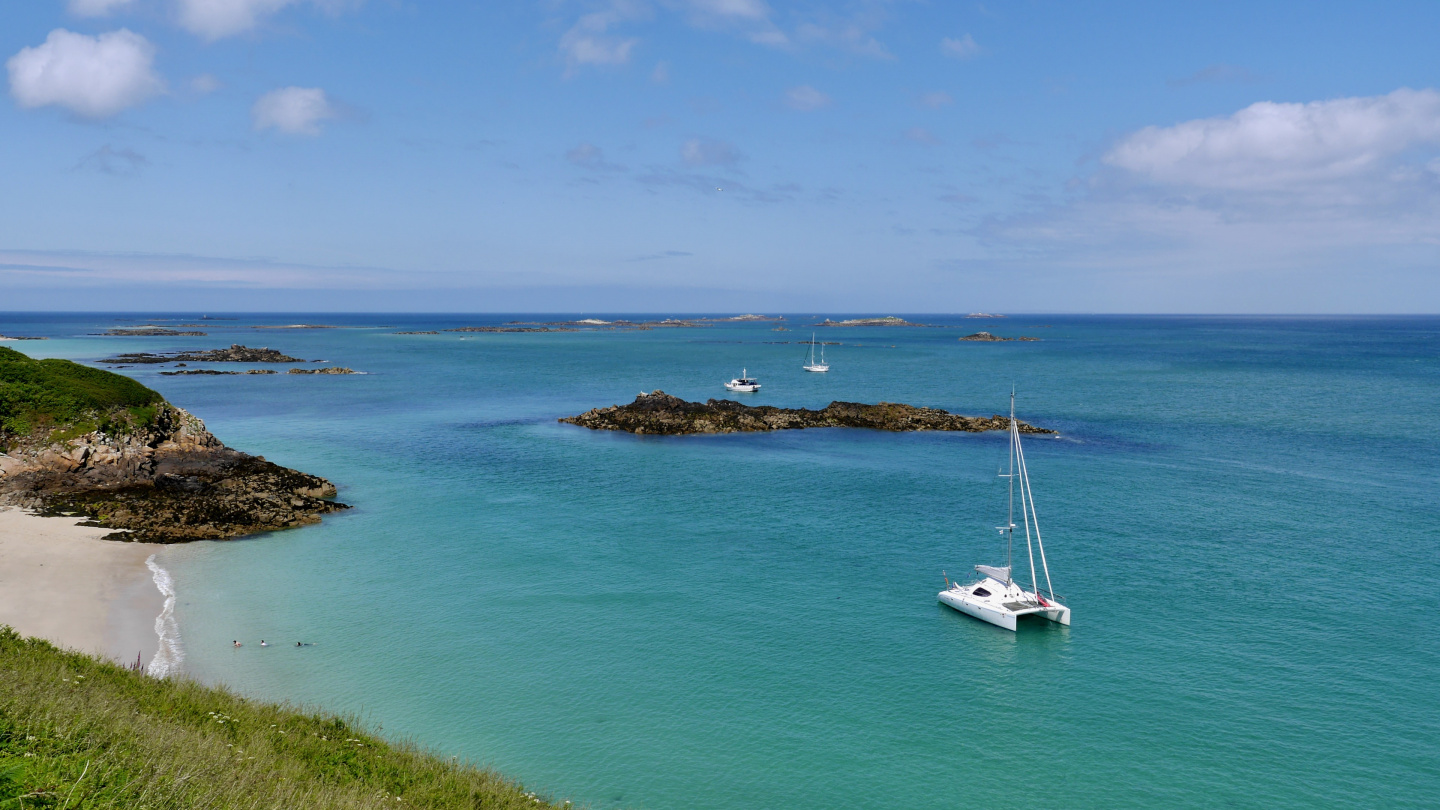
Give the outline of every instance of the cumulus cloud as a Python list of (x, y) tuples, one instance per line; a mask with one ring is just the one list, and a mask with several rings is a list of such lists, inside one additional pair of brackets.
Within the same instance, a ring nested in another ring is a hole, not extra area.
[(93, 118), (108, 117), (164, 91), (164, 82), (153, 69), (155, 49), (144, 37), (124, 29), (92, 37), (56, 28), (43, 44), (23, 49), (7, 61), (12, 96), (22, 107), (31, 108), (53, 105), (64, 107), (82, 116)]
[(288, 134), (317, 136), (321, 133), (321, 122), (338, 117), (338, 111), (321, 88), (305, 88), (292, 86), (275, 90), (263, 95), (252, 107), (252, 117), (255, 130), (273, 128)]
[(733, 145), (727, 142), (709, 139), (693, 138), (684, 142), (681, 151), (682, 162), (690, 166), (733, 166), (741, 160), (742, 156)]
[(982, 49), (976, 42), (969, 33), (958, 39), (947, 37), (941, 40), (941, 52), (946, 56), (959, 59), (970, 59), (980, 54)]
[(1241, 190), (1274, 190), (1400, 169), (1393, 160), (1414, 147), (1440, 145), (1440, 94), (1433, 90), (1400, 89), (1383, 96), (1346, 98), (1306, 103), (1259, 102), (1229, 116), (1189, 121), (1169, 127), (1149, 126), (1120, 140), (1102, 159), (1103, 163), (1151, 182), (1205, 188)]
[[(263, 19), (304, 0), (176, 0), (179, 24), (190, 32), (210, 40), (214, 40), (243, 33), (256, 27)], [(311, 4), (326, 12), (338, 13), (348, 7), (358, 5), (362, 0), (308, 0)], [(104, 0), (84, 0), (88, 2), (104, 2)]]
[(806, 112), (821, 109), (831, 104), (831, 97), (809, 85), (803, 85), (792, 88), (786, 93), (785, 100), (786, 105), (795, 110)]
[(95, 17), (106, 16), (113, 12), (131, 4), (134, 0), (69, 0), (67, 7), (71, 14), (80, 17)]

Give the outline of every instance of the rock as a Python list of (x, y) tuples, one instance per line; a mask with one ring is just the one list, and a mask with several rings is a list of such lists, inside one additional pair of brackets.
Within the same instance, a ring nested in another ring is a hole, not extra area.
[(1009, 338), (996, 336), (986, 331), (982, 331), (959, 338), (960, 341), (1000, 342), (1013, 341), (1038, 341), (1038, 338), (1024, 336), (1017, 338)]
[(344, 367), (327, 367), (315, 369), (291, 368), (286, 372), (289, 374), (357, 374), (354, 370)]
[(161, 354), (139, 353), (124, 354), (101, 362), (112, 363), (156, 364), (175, 361), (192, 362), (288, 363), (305, 361), (266, 347), (256, 349), (233, 343), (229, 349), (221, 349)]
[(223, 446), (195, 416), (162, 401), (149, 425), (122, 432), (94, 432), (58, 444), (35, 438), (16, 440), (0, 460), (0, 504), (33, 508), (48, 514), (83, 513), (99, 526), (121, 530), (114, 539), (167, 543), (206, 539), (224, 539), (318, 522), (321, 515), (349, 508), (332, 500), (337, 494), (333, 483)]
[[(705, 403), (689, 402), (657, 391), (641, 394), (630, 404), (596, 409), (558, 421), (598, 430), (617, 430), (647, 435), (748, 432), (819, 427), (857, 427), (893, 431), (918, 431), (931, 430), (977, 432), (1008, 429), (1009, 419), (998, 414), (988, 418), (957, 415), (942, 410), (885, 402), (873, 405), (835, 401), (822, 410), (787, 409), (770, 406), (748, 406), (729, 400), (710, 399)], [(1029, 434), (1052, 434), (1056, 432), (1019, 422), (1019, 431)]]
[(207, 336), (208, 333), (201, 331), (178, 331), (171, 328), (153, 327), (121, 327), (110, 329), (103, 333), (103, 336)]

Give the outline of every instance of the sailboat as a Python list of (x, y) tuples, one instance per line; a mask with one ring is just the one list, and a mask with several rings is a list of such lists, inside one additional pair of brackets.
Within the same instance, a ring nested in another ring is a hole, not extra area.
[(829, 366), (825, 363), (823, 353), (823, 344), (821, 348), (821, 358), (817, 364), (815, 357), (815, 334), (812, 332), (812, 339), (810, 347), (810, 354), (809, 363), (802, 367), (808, 372), (828, 372)]
[[(997, 528), (1006, 541), (1006, 566), (975, 565), (980, 578), (968, 584), (952, 583), (946, 578), (948, 588), (937, 595), (940, 602), (970, 616), (1013, 631), (1021, 617), (1033, 615), (1067, 626), (1071, 624), (1070, 610), (1053, 591), (1018, 428), (1014, 413), (1014, 391), (1011, 393), (1009, 472), (1001, 475), (1009, 482), (1009, 503), (1007, 525)], [(1012, 512), (1018, 483), (1026, 548), (1029, 565), (1031, 588), (1027, 590), (1012, 577), (1015, 525)], [(1046, 589), (1039, 589), (1038, 572), (1043, 572)], [(1040, 569), (1035, 566), (1035, 553), (1039, 549)]]

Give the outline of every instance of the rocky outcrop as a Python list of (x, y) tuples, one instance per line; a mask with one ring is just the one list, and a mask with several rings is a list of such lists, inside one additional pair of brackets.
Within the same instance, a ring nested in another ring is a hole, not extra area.
[(120, 327), (110, 329), (103, 333), (103, 336), (207, 336), (208, 332), (198, 331), (183, 331), (162, 327)]
[(23, 506), (51, 514), (76, 513), (88, 516), (94, 525), (118, 530), (113, 539), (167, 543), (206, 539), (222, 539), (318, 522), (323, 514), (349, 508), (330, 499), (337, 495), (334, 485), (320, 477), (302, 473), (224, 446), (197, 417), (162, 401), (147, 424), (59, 439), (35, 438), (12, 443), (7, 454), (0, 454), (0, 504)]
[[(747, 406), (734, 401), (711, 399), (704, 403), (686, 401), (657, 390), (649, 394), (641, 394), (630, 404), (596, 409), (558, 421), (597, 430), (617, 430), (649, 435), (749, 432), (820, 427), (854, 427), (893, 431), (953, 431), (976, 432), (1008, 429), (1009, 419), (998, 415), (990, 417), (968, 417), (937, 409), (883, 402), (875, 405), (835, 402), (820, 410), (778, 408), (770, 406)], [(1053, 430), (1039, 428), (1020, 422), (1019, 431), (1029, 434), (1055, 434)]]
[(1016, 341), (1038, 341), (1038, 338), (1024, 336), (1017, 338), (1009, 338), (997, 336), (984, 330), (976, 333), (959, 338), (960, 341), (997, 342)]
[[(271, 375), (279, 373), (271, 369), (252, 369), (244, 371), (224, 371), (209, 369), (194, 369), (192, 370), (166, 371), (159, 372), (161, 376), (194, 375), (208, 375), (212, 376), (235, 375)], [(182, 363), (176, 366), (186, 365)]]
[(110, 364), (158, 364), (176, 361), (191, 362), (289, 363), (305, 361), (266, 347), (251, 348), (236, 343), (227, 349), (221, 349), (159, 354), (143, 353), (125, 353), (101, 362)]

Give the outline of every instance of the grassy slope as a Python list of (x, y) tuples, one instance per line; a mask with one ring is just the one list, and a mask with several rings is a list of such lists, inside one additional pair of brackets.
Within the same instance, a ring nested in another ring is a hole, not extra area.
[(435, 757), (410, 746), (384, 742), (356, 728), (350, 720), (244, 699), (224, 690), (185, 680), (154, 679), (81, 654), (58, 650), (43, 640), (22, 638), (9, 628), (0, 626), (0, 808), (155, 808), (350, 808), (393, 807), (528, 809), (552, 806), (494, 773)]
[(60, 359), (36, 360), (11, 349), (0, 347), (0, 450), (4, 447), (6, 434), (25, 437), (42, 426), (63, 428), (90, 420), (89, 428), (104, 427), (100, 422), (125, 408), (134, 421), (147, 422), (153, 414), (152, 406), (163, 401), (160, 394), (127, 377)]

